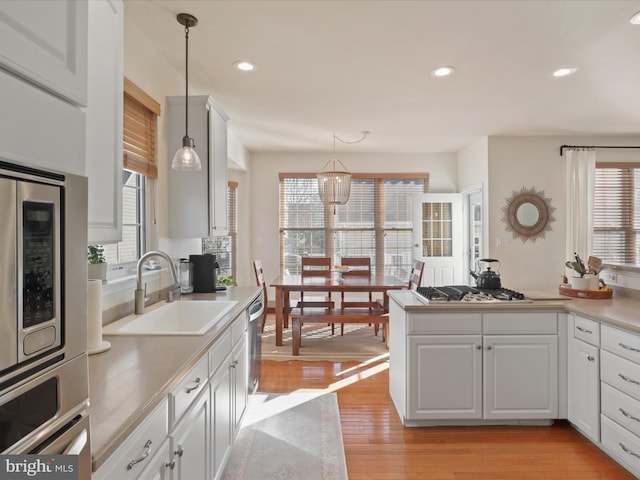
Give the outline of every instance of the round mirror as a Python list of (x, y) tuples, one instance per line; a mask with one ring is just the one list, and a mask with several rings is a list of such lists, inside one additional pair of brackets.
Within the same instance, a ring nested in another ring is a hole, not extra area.
[(532, 227), (539, 221), (540, 215), (536, 206), (532, 203), (522, 203), (518, 208), (516, 214), (516, 218), (519, 223), (525, 227)]
[(555, 207), (551, 206), (551, 200), (545, 196), (544, 191), (538, 192), (534, 187), (528, 188), (524, 187), (519, 191), (514, 191), (511, 197), (506, 198), (506, 204), (502, 209), (504, 214), (502, 220), (506, 225), (506, 230), (512, 232), (514, 238), (520, 237), (524, 243), (528, 240), (535, 242), (538, 237), (544, 238), (547, 231), (551, 231), (551, 223), (556, 220), (553, 214)]

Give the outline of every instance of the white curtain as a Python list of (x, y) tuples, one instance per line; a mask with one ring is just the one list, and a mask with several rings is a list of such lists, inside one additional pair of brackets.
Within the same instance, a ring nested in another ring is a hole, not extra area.
[(596, 158), (594, 149), (569, 149), (565, 151), (566, 173), (566, 240), (565, 251), (567, 260), (572, 259), (574, 251), (585, 259), (592, 254), (593, 242), (593, 216), (595, 173)]

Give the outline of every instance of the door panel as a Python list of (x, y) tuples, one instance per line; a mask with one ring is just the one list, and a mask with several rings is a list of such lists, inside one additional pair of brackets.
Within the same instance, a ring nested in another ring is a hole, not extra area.
[(463, 274), (464, 256), (462, 198), (462, 194), (422, 194), (416, 196), (414, 200), (414, 257), (425, 262), (422, 285), (438, 286), (461, 284), (466, 280)]

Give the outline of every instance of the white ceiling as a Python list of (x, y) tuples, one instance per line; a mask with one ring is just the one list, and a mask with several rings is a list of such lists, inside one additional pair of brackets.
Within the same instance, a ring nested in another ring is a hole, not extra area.
[[(229, 116), (237, 139), (251, 151), (331, 151), (333, 131), (344, 140), (356, 140), (364, 130), (372, 131), (366, 141), (356, 145), (338, 146), (338, 151), (418, 153), (455, 151), (487, 135), (549, 135), (640, 134), (640, 25), (630, 25), (629, 18), (640, 10), (640, 1), (518, 0), (383, 1), (362, 0), (328, 1), (125, 0), (125, 13), (178, 71), (184, 73), (185, 52), (184, 29), (175, 19), (181, 11), (195, 15), (200, 23), (191, 29), (189, 39), (189, 90), (210, 94)], [(456, 67), (455, 76), (435, 79), (429, 72), (442, 64)], [(574, 76), (557, 79), (551, 73), (563, 65), (579, 68)], [(232, 64), (239, 60), (251, 60), (258, 68), (250, 73), (237, 71)]]

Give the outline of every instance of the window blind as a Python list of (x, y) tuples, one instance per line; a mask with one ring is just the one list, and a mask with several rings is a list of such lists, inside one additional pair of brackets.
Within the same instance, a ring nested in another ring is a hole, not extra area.
[(595, 193), (593, 219), (594, 229), (594, 255), (603, 259), (604, 263), (617, 264), (628, 264), (635, 265), (640, 263), (640, 163), (621, 164), (607, 163), (598, 163), (596, 167), (595, 184)]
[(281, 271), (285, 273), (299, 273), (302, 256), (331, 256), (334, 264), (339, 264), (341, 258), (348, 256), (367, 256), (371, 258), (372, 269), (378, 274), (391, 274), (408, 278), (412, 257), (412, 231), (413, 227), (412, 210), (413, 194), (428, 192), (428, 174), (352, 174), (351, 194), (347, 204), (334, 207), (323, 205), (318, 196), (317, 180), (314, 174), (281, 173), (279, 194), (280, 248)]
[(157, 126), (157, 118), (160, 114), (160, 104), (125, 77), (124, 86), (123, 167), (151, 178), (157, 178), (156, 148)]

